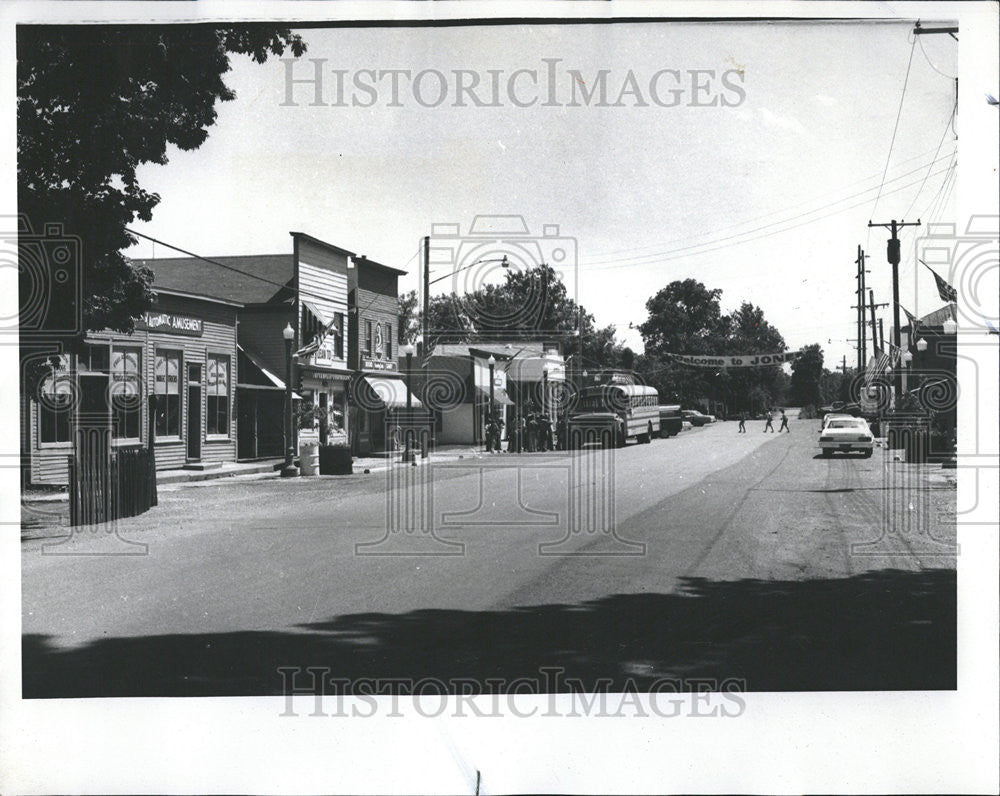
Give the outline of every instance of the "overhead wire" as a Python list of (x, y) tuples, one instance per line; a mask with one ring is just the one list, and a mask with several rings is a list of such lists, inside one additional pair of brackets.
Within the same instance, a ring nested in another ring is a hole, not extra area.
[[(905, 98), (914, 53), (916, 46), (916, 42), (917, 36), (914, 36), (914, 41), (912, 42), (901, 94), (885, 166), (883, 173), (882, 180), (883, 186), (890, 165), (891, 159)], [(881, 185), (879, 191), (876, 196), (874, 204), (869, 215), (873, 217), (882, 193), (882, 187)]]

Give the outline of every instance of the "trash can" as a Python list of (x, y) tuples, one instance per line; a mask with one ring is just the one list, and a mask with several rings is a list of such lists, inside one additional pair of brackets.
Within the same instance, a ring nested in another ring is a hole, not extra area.
[(353, 474), (353, 459), (349, 447), (342, 445), (326, 445), (319, 448), (319, 473), (323, 475)]
[(300, 456), (300, 472), (302, 476), (316, 476), (319, 472), (319, 443), (309, 442), (300, 444), (299, 454)]

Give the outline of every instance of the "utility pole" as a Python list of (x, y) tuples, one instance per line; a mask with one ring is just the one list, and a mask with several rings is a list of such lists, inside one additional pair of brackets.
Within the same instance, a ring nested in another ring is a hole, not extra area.
[[(898, 222), (894, 219), (888, 224), (876, 224), (871, 221), (867, 224), (869, 228), (878, 226), (891, 230), (891, 236), (887, 244), (887, 258), (892, 267), (893, 301), (893, 341), (898, 357), (901, 344), (900, 330), (899, 281), (898, 268), (901, 257), (901, 248), (898, 236), (898, 230), (908, 226), (920, 226), (921, 221), (907, 223), (904, 219)], [(902, 396), (902, 370), (893, 364), (894, 380), (894, 393), (897, 406)]]
[[(933, 34), (945, 34), (949, 35), (956, 41), (958, 41), (957, 35), (959, 31), (959, 27), (945, 27), (923, 28), (918, 19), (912, 32), (915, 36)], [(958, 104), (958, 77), (954, 77), (955, 106), (955, 114), (957, 118)]]
[(858, 285), (856, 292), (858, 299), (858, 305), (852, 305), (857, 311), (857, 335), (856, 339), (858, 371), (864, 370), (865, 362), (865, 356), (867, 345), (867, 321), (865, 315), (866, 306), (865, 299), (866, 282), (865, 277), (867, 271), (864, 267), (867, 256), (859, 244), (856, 262), (858, 269), (856, 278)]
[(884, 351), (885, 349), (884, 331), (883, 326), (883, 319), (879, 317), (879, 341), (880, 349)]
[(879, 344), (878, 332), (875, 312), (876, 308), (888, 306), (888, 303), (876, 303), (874, 299), (873, 290), (869, 289), (869, 300), (868, 305), (870, 310), (870, 314), (872, 337), (873, 354), (876, 358), (881, 348)]
[(423, 305), (421, 329), (423, 350), (422, 355), (425, 362), (429, 351), (429, 305), (430, 299), (429, 295), (430, 279), (430, 236), (425, 236), (423, 240)]

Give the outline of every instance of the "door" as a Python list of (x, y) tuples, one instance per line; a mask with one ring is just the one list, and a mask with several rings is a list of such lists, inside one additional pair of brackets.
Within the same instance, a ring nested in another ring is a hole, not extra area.
[(187, 460), (191, 462), (201, 461), (201, 442), (202, 430), (201, 426), (202, 410), (202, 387), (201, 383), (202, 365), (189, 363), (187, 368), (188, 372), (187, 401)]

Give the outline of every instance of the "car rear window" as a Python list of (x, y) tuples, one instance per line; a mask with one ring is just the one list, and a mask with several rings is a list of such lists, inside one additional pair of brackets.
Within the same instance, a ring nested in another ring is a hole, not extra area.
[(828, 428), (864, 428), (864, 421), (843, 419), (834, 419), (829, 422)]

